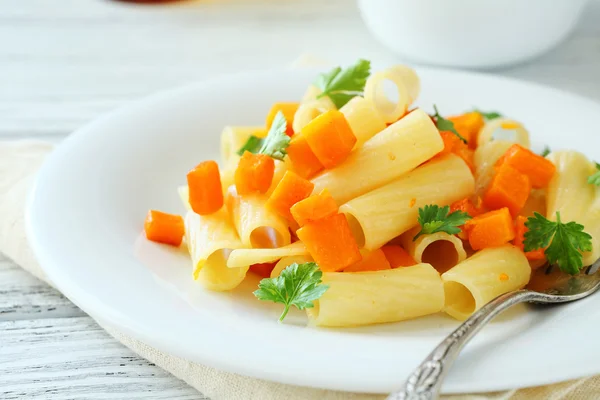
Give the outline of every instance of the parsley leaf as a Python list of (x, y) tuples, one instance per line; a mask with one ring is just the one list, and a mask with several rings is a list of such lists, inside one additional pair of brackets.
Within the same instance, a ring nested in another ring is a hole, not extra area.
[(541, 154), (539, 154), (543, 157), (544, 157), (548, 156), (551, 152), (551, 148), (550, 150), (549, 146), (545, 146)]
[(253, 135), (251, 135), (243, 146), (238, 150), (237, 155), (242, 156), (246, 150), (254, 154), (258, 153), (262, 146), (264, 141), (264, 139), (258, 137)]
[(475, 108), (473, 111), (479, 113), (484, 119), (488, 121), (502, 117), (502, 114), (501, 114), (497, 112), (484, 112)]
[(414, 241), (423, 234), (432, 234), (438, 232), (445, 232), (449, 234), (457, 234), (461, 232), (460, 226), (464, 225), (472, 217), (462, 211), (455, 211), (449, 214), (450, 208), (449, 206), (440, 207), (437, 205), (426, 205), (425, 207), (418, 210), (418, 221), (421, 226), (421, 229), (413, 239)]
[(264, 139), (257, 137), (253, 135), (249, 137), (245, 144), (238, 150), (237, 154), (241, 156), (246, 151), (256, 154), (265, 154), (277, 160), (283, 160), (283, 159), (287, 153), (286, 150), (290, 142), (290, 138), (286, 133), (287, 122), (282, 112), (280, 110), (276, 115), (267, 135)]
[(581, 252), (592, 251), (591, 235), (583, 231), (584, 226), (575, 222), (562, 223), (560, 216), (560, 211), (556, 213), (556, 222), (547, 219), (539, 213), (535, 212), (533, 217), (529, 217), (525, 224), (528, 229), (524, 236), (524, 249), (526, 252), (541, 248), (546, 248), (545, 254), (550, 264), (556, 264), (562, 271), (573, 275), (579, 272), (583, 266), (583, 257)]
[(366, 81), (370, 74), (370, 61), (360, 59), (354, 64), (345, 69), (337, 67), (326, 73), (320, 74), (313, 83), (323, 92), (316, 98), (321, 98), (325, 96), (329, 97), (338, 109), (344, 105), (354, 97), (358, 95), (362, 95)]
[(597, 186), (600, 186), (600, 165), (599, 163), (595, 163), (596, 168), (596, 172), (588, 177), (587, 183), (595, 185)]
[(444, 118), (440, 115), (436, 105), (433, 106), (435, 113), (433, 117), (435, 120), (437, 129), (441, 131), (449, 131), (453, 133), (462, 141), (466, 144), (467, 140), (456, 130), (453, 122)]
[(262, 279), (259, 284), (259, 289), (253, 293), (259, 300), (271, 301), (284, 304), (284, 309), (279, 319), (280, 323), (284, 319), (292, 305), (301, 310), (314, 307), (313, 301), (319, 298), (328, 290), (329, 286), (321, 283), (322, 273), (318, 268), (318, 264), (311, 262), (300, 264), (294, 263), (285, 268), (278, 277)]

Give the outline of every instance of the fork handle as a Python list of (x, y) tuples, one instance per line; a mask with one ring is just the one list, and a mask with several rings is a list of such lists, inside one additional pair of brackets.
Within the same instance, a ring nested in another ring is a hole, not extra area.
[(400, 390), (389, 395), (386, 400), (432, 400), (438, 398), (443, 380), (451, 366), (466, 343), (494, 317), (515, 304), (536, 300), (541, 294), (527, 290), (518, 290), (501, 295), (488, 303), (466, 320), (453, 332), (440, 343), (408, 378)]

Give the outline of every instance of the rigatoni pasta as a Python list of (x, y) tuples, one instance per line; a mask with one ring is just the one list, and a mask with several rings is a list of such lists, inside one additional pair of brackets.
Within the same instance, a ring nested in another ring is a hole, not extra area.
[(402, 240), (403, 246), (411, 257), (418, 263), (427, 263), (433, 266), (438, 272), (443, 273), (463, 261), (468, 257), (464, 247), (463, 241), (455, 235), (451, 235), (445, 232), (439, 232), (423, 235), (415, 240), (414, 238), (420, 229), (418, 228), (409, 231), (402, 236)]
[(237, 231), (241, 241), (245, 247), (262, 248), (272, 248), (285, 246), (290, 244), (291, 238), (287, 222), (280, 216), (265, 206), (267, 199), (265, 195), (258, 194), (243, 196), (238, 195), (233, 188), (228, 194), (227, 199), (227, 207), (230, 216)]
[(530, 281), (531, 269), (525, 255), (518, 248), (509, 245), (500, 247), (484, 249), (454, 267), (442, 275), (445, 293), (445, 312), (457, 319), (465, 319), (488, 302), (501, 294), (524, 287)]
[(193, 278), (208, 289), (218, 291), (228, 290), (237, 286), (244, 279), (249, 266), (244, 266), (240, 268), (227, 268), (227, 260), (232, 250), (239, 249), (244, 247), (233, 226), (226, 211), (223, 209), (213, 215), (201, 216), (191, 211), (186, 215), (185, 222), (186, 241), (193, 265)]
[[(452, 108), (448, 103), (422, 108), (413, 105), (420, 91), (420, 80), (413, 68), (399, 65), (372, 74), (369, 61), (361, 60), (346, 68), (337, 67), (318, 75), (299, 102), (275, 102), (262, 116), (265, 126), (226, 127), (221, 135), (221, 161), (203, 160), (187, 173), (187, 184), (176, 189), (187, 212), (186, 218), (150, 209), (143, 227), (149, 240), (173, 246), (187, 246), (193, 266), (193, 277), (206, 289), (215, 291), (234, 290), (249, 274), (262, 277), (254, 294), (258, 300), (282, 303), (281, 322), (292, 307), (305, 310), (312, 326), (343, 327), (402, 321), (444, 311), (457, 319), (465, 319), (496, 296), (531, 284), (531, 271), (539, 268), (554, 275), (577, 274), (600, 257), (600, 166), (574, 150), (536, 153), (523, 124), (497, 112), (467, 110), (462, 114), (446, 116), (439, 111)], [(387, 98), (383, 85), (391, 83), (396, 99)]]
[(444, 307), (444, 294), (443, 285), (438, 272), (426, 263), (413, 266), (384, 271), (349, 273), (324, 273), (323, 278), (323, 284), (331, 286), (323, 296), (315, 302), (315, 307), (308, 310), (309, 319), (317, 326), (339, 327), (352, 326), (400, 321), (439, 312)]
[(345, 162), (313, 179), (315, 193), (327, 189), (337, 202), (341, 204), (394, 180), (431, 158), (443, 149), (443, 143), (438, 131), (427, 114), (420, 110), (416, 110), (397, 122), (391, 125), (367, 141), (364, 145), (353, 152)]
[(472, 193), (474, 188), (474, 179), (467, 165), (459, 158), (453, 155), (449, 155), (427, 163), (389, 184), (367, 193), (348, 202), (340, 207), (340, 211), (347, 215), (359, 246), (363, 246), (368, 249), (374, 249), (380, 247), (389, 241), (414, 227), (418, 224), (417, 218), (419, 208), (427, 204), (448, 204), (465, 197)]

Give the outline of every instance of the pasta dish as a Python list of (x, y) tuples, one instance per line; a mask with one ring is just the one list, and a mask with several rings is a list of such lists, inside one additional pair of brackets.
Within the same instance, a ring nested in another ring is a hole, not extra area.
[[(250, 273), (263, 277), (254, 293), (257, 300), (282, 303), (281, 322), (292, 306), (307, 312), (311, 325), (341, 327), (400, 321), (442, 312), (462, 321), (498, 295), (526, 286), (534, 270), (543, 268), (567, 276), (576, 274), (600, 257), (600, 166), (576, 151), (546, 149), (539, 154), (530, 148), (529, 133), (523, 124), (497, 112), (466, 110), (463, 114), (448, 116), (435, 105), (429, 109), (413, 106), (420, 92), (420, 79), (412, 68), (400, 64), (372, 74), (369, 61), (360, 60), (345, 68), (338, 67), (318, 75), (298, 102), (278, 102), (265, 112), (265, 126), (226, 126), (221, 135), (220, 162), (205, 159), (189, 171), (186, 184), (177, 189), (188, 214), (182, 216), (150, 210), (143, 225), (147, 239), (174, 246), (186, 246), (192, 261), (192, 278), (209, 291), (226, 291), (236, 288)], [(384, 89), (393, 88), (393, 97)]]

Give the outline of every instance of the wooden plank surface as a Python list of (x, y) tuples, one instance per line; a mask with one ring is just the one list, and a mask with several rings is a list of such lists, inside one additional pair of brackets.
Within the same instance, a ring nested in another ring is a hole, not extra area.
[(132, 353), (113, 339), (99, 327), (87, 316), (81, 317), (49, 318), (0, 322), (0, 399), (42, 398), (65, 399), (164, 399), (200, 400), (204, 398), (198, 392), (159, 368)]
[[(348, 61), (360, 56), (383, 61), (399, 61), (371, 37), (363, 26), (354, 0), (213, 0), (191, 1), (169, 6), (136, 7), (108, 0), (0, 0), (0, 140), (33, 137), (57, 142), (86, 122), (114, 108), (150, 93), (229, 72), (285, 66), (304, 52), (333, 60)], [(108, 336), (88, 317), (59, 293), (25, 272), (0, 255), (0, 399), (204, 399), (197, 392), (152, 364), (138, 357)], [(575, 33), (556, 49), (532, 62), (496, 72), (502, 75), (543, 83), (600, 100), (600, 0), (594, 0), (589, 6)]]

